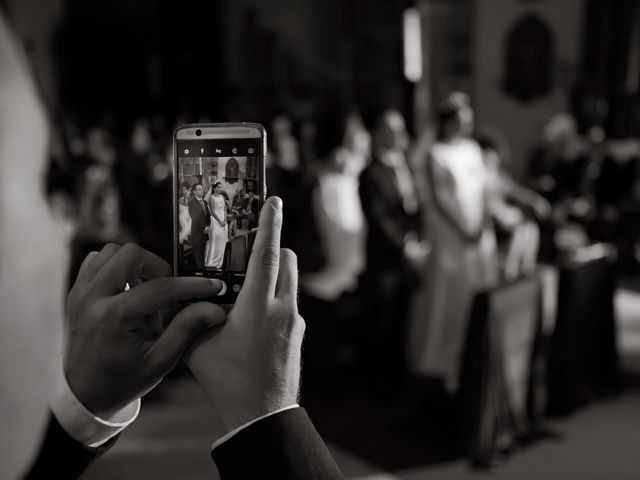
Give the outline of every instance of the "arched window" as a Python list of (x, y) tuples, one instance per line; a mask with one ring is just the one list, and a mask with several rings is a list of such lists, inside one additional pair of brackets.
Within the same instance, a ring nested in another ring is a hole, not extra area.
[(515, 22), (506, 37), (504, 74), (502, 84), (503, 91), (509, 95), (523, 102), (527, 102), (549, 94), (553, 88), (555, 63), (554, 41), (553, 32), (543, 18), (533, 14), (526, 14)]
[(225, 168), (225, 179), (228, 183), (232, 184), (237, 182), (239, 178), (239, 164), (237, 160), (232, 157), (227, 162)]

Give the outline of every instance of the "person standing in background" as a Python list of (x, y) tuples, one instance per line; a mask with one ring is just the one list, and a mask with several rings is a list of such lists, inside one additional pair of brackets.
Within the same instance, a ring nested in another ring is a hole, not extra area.
[(189, 213), (189, 204), (191, 196), (191, 191), (187, 188), (183, 188), (183, 194), (180, 198), (178, 208), (179, 213), (178, 214), (180, 227), (179, 238), (179, 244), (184, 246), (184, 242), (187, 240), (191, 233), (191, 217)]
[(282, 115), (275, 117), (271, 124), (272, 129), (270, 145), (273, 150), (267, 157), (266, 180), (268, 187), (268, 196), (279, 196), (285, 205), (282, 239), (283, 247), (290, 248), (298, 254), (299, 267), (301, 272), (317, 271), (324, 261), (319, 247), (320, 241), (316, 227), (313, 221), (311, 202), (311, 193), (315, 185), (315, 178), (301, 163), (297, 141), (291, 132), (291, 121), (286, 117)]
[(189, 204), (189, 213), (191, 217), (191, 235), (192, 251), (197, 271), (202, 271), (205, 267), (205, 252), (208, 232), (211, 221), (211, 216), (208, 205), (203, 201), (203, 188), (202, 184), (198, 183), (193, 185), (192, 190), (193, 198)]
[(301, 280), (300, 308), (305, 314), (309, 325), (305, 352), (306, 372), (316, 381), (322, 382), (322, 386), (335, 385), (337, 376), (345, 373), (345, 367), (352, 366), (358, 353), (353, 343), (360, 309), (357, 287), (359, 278), (365, 266), (366, 223), (359, 195), (359, 176), (370, 161), (371, 139), (358, 114), (352, 114), (345, 117), (340, 115), (321, 125), (318, 139), (325, 144), (318, 146), (318, 152), (324, 160), (318, 172), (317, 184), (312, 193), (312, 213), (318, 228), (323, 255), (326, 261), (320, 270), (303, 274)]
[(333, 302), (345, 291), (355, 290), (358, 276), (364, 271), (365, 259), (366, 223), (359, 195), (359, 176), (370, 161), (371, 139), (359, 116), (353, 114), (341, 120), (340, 143), (330, 150), (318, 173), (318, 181), (312, 195), (313, 211), (321, 238), (326, 262), (321, 270), (303, 276), (303, 285), (316, 296)]
[(257, 198), (252, 190), (248, 191), (248, 196), (246, 200), (246, 206), (244, 212), (246, 218), (248, 222), (248, 228), (249, 230), (253, 229), (257, 227), (259, 211), (259, 202)]
[(208, 197), (209, 210), (211, 214), (209, 248), (208, 246), (205, 264), (208, 267), (221, 268), (223, 263), (225, 246), (228, 239), (228, 227), (226, 215), (226, 202), (224, 197), (221, 192), (221, 188), (222, 182), (216, 181), (212, 186), (212, 194)]
[(232, 197), (231, 207), (232, 219), (229, 226), (230, 238), (234, 238), (238, 229), (243, 229), (243, 221), (246, 217), (244, 211), (246, 204), (246, 193), (245, 188), (243, 185)]
[(415, 187), (414, 180), (406, 159), (406, 153), (409, 147), (409, 138), (402, 115), (397, 110), (388, 110), (381, 115), (374, 134), (373, 161), (362, 173), (359, 188), (361, 203), (368, 226), (366, 264), (363, 281), (368, 298), (369, 315), (364, 334), (366, 364), (376, 389), (383, 394), (393, 393), (393, 389), (399, 385), (405, 372), (404, 349), (408, 308), (416, 280), (416, 272), (420, 270), (428, 254), (428, 246), (421, 240), (422, 224), (421, 207)]
[(446, 388), (451, 391), (456, 390), (468, 319), (473, 298), (478, 291), (493, 284), (497, 276), (497, 258), (495, 234), (491, 222), (486, 198), (488, 177), (479, 145), (471, 138), (474, 127), (474, 115), (467, 94), (456, 92), (449, 95), (440, 107), (438, 140), (432, 147), (427, 166), (429, 191), (428, 220), (429, 229), (427, 236), (433, 248), (429, 261), (423, 272), (423, 286), (414, 299), (408, 346), (409, 365), (413, 373), (422, 376), (444, 379)]
[(500, 259), (500, 276), (509, 282), (524, 276), (532, 275), (536, 269), (540, 242), (540, 230), (535, 220), (544, 221), (551, 216), (551, 206), (542, 196), (518, 184), (507, 172), (504, 166), (507, 148), (500, 148), (499, 137), (488, 130), (475, 137), (482, 150), (484, 163), (487, 170), (487, 203), (491, 217), (495, 225), (497, 242)]

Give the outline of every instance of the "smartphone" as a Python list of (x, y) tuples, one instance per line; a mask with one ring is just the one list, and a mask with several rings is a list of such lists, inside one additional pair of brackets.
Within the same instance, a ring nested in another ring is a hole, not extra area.
[(258, 224), (258, 218), (266, 196), (265, 174), (266, 132), (262, 125), (254, 123), (219, 123), (215, 124), (191, 124), (178, 127), (175, 131), (173, 140), (174, 160), (173, 220), (174, 236), (174, 276), (199, 276), (221, 279), (224, 283), (223, 291), (217, 296), (213, 297), (209, 301), (224, 304), (233, 304), (242, 288)]

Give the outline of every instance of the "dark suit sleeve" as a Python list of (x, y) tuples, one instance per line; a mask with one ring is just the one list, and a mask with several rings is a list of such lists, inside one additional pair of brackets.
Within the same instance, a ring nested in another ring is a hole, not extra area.
[(314, 427), (305, 410), (301, 408), (294, 408), (263, 419), (242, 430), (212, 452), (212, 457), (217, 465), (222, 480), (231, 480), (264, 478), (284, 480), (313, 480), (344, 479), (343, 475)]
[(377, 228), (380, 234), (384, 236), (387, 242), (393, 245), (399, 251), (403, 251), (405, 244), (405, 232), (403, 228), (399, 223), (399, 218), (390, 210), (390, 187), (386, 192), (383, 183), (390, 181), (384, 178), (377, 172), (372, 169), (361, 176), (360, 181), (360, 194), (363, 208), (369, 221), (374, 223), (373, 228)]
[(118, 436), (111, 439), (100, 447), (94, 448), (88, 447), (71, 438), (60, 425), (52, 414), (50, 421), (39, 453), (30, 471), (25, 478), (29, 480), (51, 479), (60, 480), (77, 479), (91, 463), (112, 447)]
[(190, 201), (188, 205), (189, 213), (192, 219), (193, 220), (196, 216), (197, 218), (197, 213), (196, 209), (199, 208), (199, 207), (195, 205), (195, 201), (193, 200), (191, 201)]

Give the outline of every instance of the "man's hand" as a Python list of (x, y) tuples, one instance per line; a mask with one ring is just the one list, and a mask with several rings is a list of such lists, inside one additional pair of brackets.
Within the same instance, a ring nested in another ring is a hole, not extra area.
[[(108, 416), (149, 391), (173, 368), (196, 336), (210, 326), (221, 324), (226, 319), (218, 306), (203, 302), (190, 305), (175, 315), (164, 329), (161, 311), (174, 306), (177, 301), (215, 296), (222, 288), (221, 281), (192, 277), (172, 278), (170, 265), (155, 255), (133, 244), (120, 247), (110, 243), (100, 251), (89, 254), (81, 266), (76, 283), (69, 294), (67, 303), (68, 335), (65, 359), (65, 373), (71, 389), (84, 406), (96, 416)], [(132, 287), (124, 292), (126, 283)]]
[(297, 310), (297, 262), (295, 254), (289, 250), (280, 248), (280, 235), (282, 223), (282, 200), (272, 196), (264, 205), (256, 238), (249, 264), (245, 283), (224, 327), (212, 330), (197, 341), (186, 356), (186, 360), (197, 381), (215, 406), (226, 433), (251, 420), (296, 403), (299, 387), (301, 346), (305, 325)]

